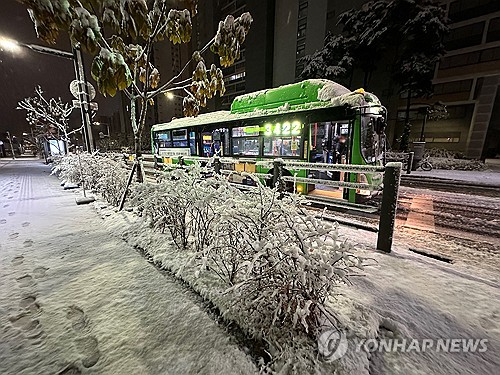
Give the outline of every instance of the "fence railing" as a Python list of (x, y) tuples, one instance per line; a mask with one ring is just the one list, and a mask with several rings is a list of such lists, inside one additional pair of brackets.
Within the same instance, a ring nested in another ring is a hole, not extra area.
[[(380, 209), (377, 244), (377, 249), (386, 252), (391, 252), (396, 216), (397, 202), (402, 166), (402, 162), (390, 162), (382, 166), (311, 163), (279, 159), (258, 161), (254, 159), (220, 158), (216, 157), (212, 158), (182, 156), (166, 159), (158, 158), (153, 155), (143, 155), (143, 169), (146, 181), (157, 182), (162, 175), (164, 170), (169, 170), (179, 168), (189, 168), (186, 162), (196, 162), (206, 163), (208, 175), (212, 173), (228, 175), (243, 175), (249, 173), (261, 179), (271, 181), (271, 186), (276, 187), (281, 194), (285, 194), (286, 183), (318, 184), (339, 188), (374, 191), (382, 189), (382, 198)], [(330, 171), (335, 172), (376, 174), (377, 173), (384, 173), (380, 183), (368, 183), (344, 181), (338, 181), (326, 179), (285, 175), (284, 170)], [(260, 173), (255, 171), (256, 166), (269, 169), (269, 173)], [(251, 172), (246, 171), (242, 164), (252, 164)], [(252, 189), (253, 186), (238, 184), (242, 189)]]

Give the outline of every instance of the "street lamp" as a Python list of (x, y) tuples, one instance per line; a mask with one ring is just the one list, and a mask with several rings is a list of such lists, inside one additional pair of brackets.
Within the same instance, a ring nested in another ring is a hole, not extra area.
[(83, 129), (82, 133), (85, 140), (86, 146), (88, 151), (93, 152), (94, 150), (93, 140), (91, 128), (91, 121), (89, 111), (89, 105), (90, 97), (84, 72), (82, 55), (79, 48), (73, 48), (73, 53), (43, 46), (32, 44), (27, 44), (3, 37), (0, 37), (0, 49), (12, 52), (13, 53), (19, 53), (22, 47), (40, 53), (68, 59), (73, 61), (74, 65), (76, 79), (80, 87), (79, 92), (79, 97)]
[(437, 102), (431, 105), (427, 103), (424, 108), (425, 112), (424, 113), (424, 117), (421, 130), (420, 138), (420, 142), (425, 142), (425, 137), (424, 133), (426, 124), (428, 119), (438, 120), (445, 119), (449, 117), (449, 113), (448, 112), (445, 104), (441, 102)]

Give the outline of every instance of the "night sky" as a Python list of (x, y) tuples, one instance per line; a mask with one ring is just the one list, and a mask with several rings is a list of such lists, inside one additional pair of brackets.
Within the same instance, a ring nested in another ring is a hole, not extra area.
[[(26, 97), (34, 95), (34, 89), (36, 85), (41, 85), (46, 98), (55, 97), (60, 97), (65, 101), (70, 101), (74, 98), (69, 91), (69, 84), (75, 77), (72, 60), (41, 54), (22, 48), (20, 53), (13, 54), (9, 52), (0, 50), (0, 139), (4, 137), (4, 133), (8, 131), (19, 137), (30, 128), (25, 119), (25, 111), (16, 110), (17, 102)], [(47, 46), (44, 42), (37, 39), (33, 24), (24, 6), (14, 0), (1, 0), (0, 11), (0, 37), (5, 37), (19, 41)], [(98, 95), (99, 108), (98, 115), (109, 115), (118, 110), (118, 100), (103, 98)], [(61, 33), (58, 44), (50, 47), (70, 51), (70, 45), (67, 33)], [(72, 114), (70, 127), (78, 127), (80, 120), (80, 114), (76, 108)], [(95, 86), (89, 72), (91, 59), (86, 57), (86, 67), (87, 79)]]

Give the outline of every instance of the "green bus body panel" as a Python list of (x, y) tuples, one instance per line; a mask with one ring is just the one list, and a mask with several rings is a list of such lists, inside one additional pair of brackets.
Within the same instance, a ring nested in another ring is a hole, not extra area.
[[(298, 105), (315, 102), (320, 102), (318, 99), (318, 92), (322, 87), (330, 81), (324, 80), (308, 80), (284, 86), (277, 88), (265, 90), (236, 97), (231, 106), (231, 114), (244, 113), (253, 111), (257, 109), (261, 110), (278, 108), (286, 105), (293, 108)], [(323, 102), (325, 106), (328, 102)]]

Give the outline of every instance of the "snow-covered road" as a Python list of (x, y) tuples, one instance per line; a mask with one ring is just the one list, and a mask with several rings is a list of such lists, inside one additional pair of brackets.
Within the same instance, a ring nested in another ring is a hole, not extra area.
[(121, 240), (111, 237), (91, 206), (77, 206), (75, 202), (76, 192), (62, 190), (56, 178), (49, 175), (50, 168), (35, 160), (20, 160), (14, 161), (3, 159), (0, 163), (0, 374), (7, 374), (228, 374), (245, 374), (257, 372), (254, 364), (224, 329), (215, 322), (191, 293), (172, 279), (158, 272), (135, 251)]

